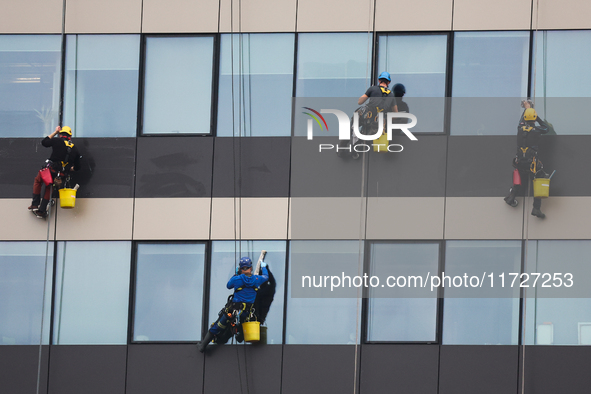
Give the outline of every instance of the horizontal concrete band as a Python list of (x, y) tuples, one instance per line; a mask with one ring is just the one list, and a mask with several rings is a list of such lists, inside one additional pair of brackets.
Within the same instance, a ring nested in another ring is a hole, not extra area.
[(0, 210), (3, 214), (3, 224), (0, 228), (0, 241), (46, 240), (48, 232), (51, 240), (229, 240), (233, 239), (300, 240), (352, 240), (359, 239), (384, 240), (495, 239), (591, 239), (591, 223), (580, 218), (591, 215), (591, 197), (551, 197), (543, 201), (542, 210), (548, 216), (542, 220), (530, 215), (533, 200), (520, 198), (518, 207), (512, 208), (499, 197), (404, 197), (328, 198), (148, 198), (143, 199), (119, 198), (77, 199), (75, 209), (55, 208), (49, 221), (40, 220), (25, 209), (31, 202), (26, 199), (0, 199)]
[[(496, 1), (478, 0), (398, 0), (394, 2), (387, 0), (370, 1), (366, 0), (325, 0), (321, 2), (310, 0), (253, 0), (241, 3), (229, 0), (130, 0), (123, 2), (115, 0), (92, 1), (88, 0), (66, 0), (66, 20), (65, 27), (67, 33), (146, 33), (228, 32), (232, 31), (255, 32), (312, 31), (370, 31), (374, 28), (379, 31), (482, 30), (566, 29), (591, 28), (591, 21), (588, 17), (591, 7), (590, 3), (576, 0), (553, 1), (543, 0), (536, 2), (529, 0), (500, 0)], [(6, 3), (0, 16), (0, 33), (60, 33), (62, 28), (63, 0), (22, 0)], [(404, 10), (405, 18), (392, 18), (393, 13), (397, 10)]]

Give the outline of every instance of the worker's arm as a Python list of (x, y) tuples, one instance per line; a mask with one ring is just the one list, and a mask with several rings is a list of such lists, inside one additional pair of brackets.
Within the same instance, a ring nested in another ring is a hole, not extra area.
[(61, 129), (60, 126), (57, 126), (54, 132), (52, 132), (49, 136), (45, 137), (42, 141), (42, 145), (45, 147), (51, 147), (52, 145), (52, 138), (57, 134), (58, 134)]
[(547, 123), (538, 116), (536, 120), (538, 120), (537, 121), (539, 125), (535, 128), (542, 134), (544, 134), (548, 133), (549, 129)]
[(243, 274), (239, 275), (235, 275), (228, 281), (227, 286), (228, 289), (237, 288), (241, 287), (241, 286), (243, 283), (242, 276)]
[(365, 94), (361, 96), (358, 100), (358, 105), (362, 105), (368, 98), (369, 97)]

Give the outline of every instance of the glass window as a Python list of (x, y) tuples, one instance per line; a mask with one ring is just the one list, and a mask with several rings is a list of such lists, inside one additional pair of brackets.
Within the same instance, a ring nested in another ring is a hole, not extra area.
[(212, 241), (212, 258), (210, 284), (209, 315), (209, 325), (217, 319), (218, 313), (225, 305), (229, 296), (234, 291), (227, 289), (226, 285), (229, 279), (234, 275), (239, 259), (244, 256), (250, 257), (255, 266), (262, 250), (268, 251), (265, 259), (274, 278), (276, 283), (275, 295), (264, 324), (267, 328), (267, 344), (282, 344), (285, 275), (286, 241)]
[[(367, 325), (368, 341), (397, 341), (430, 342), (436, 341), (437, 312), (437, 293), (433, 294), (426, 288), (419, 288), (419, 292), (426, 298), (412, 298), (411, 293), (418, 288), (388, 287), (378, 287), (370, 287), (369, 296), (368, 327)], [(401, 277), (419, 276), (423, 278), (428, 274), (437, 275), (439, 268), (439, 244), (435, 243), (424, 244), (420, 243), (372, 243), (370, 251), (370, 272), (372, 276), (376, 276), (383, 282), (389, 277)]]
[(298, 47), (296, 97), (360, 97), (367, 89), (370, 84), (372, 66), (371, 57), (371, 48), (372, 42), (367, 33), (300, 33), (298, 37)]
[(528, 242), (527, 261), (527, 271), (531, 273), (548, 273), (552, 275), (552, 280), (549, 284), (543, 276), (535, 289), (528, 289), (528, 296), (524, 307), (527, 318), (524, 328), (527, 344), (550, 345), (591, 345), (591, 298), (561, 298), (557, 293), (554, 298), (548, 292), (557, 288), (543, 288), (540, 284), (549, 285), (559, 283), (555, 278), (557, 272), (559, 277), (565, 277), (565, 273), (571, 273), (574, 284), (585, 290), (571, 293), (573, 297), (579, 296), (583, 297), (589, 288), (588, 283), (590, 277), (589, 256), (591, 252), (591, 241), (586, 240), (576, 241), (532, 241)]
[(396, 35), (392, 34), (379, 36), (378, 67), (378, 73), (385, 71), (391, 73), (392, 83), (390, 87), (397, 83), (402, 83), (406, 88), (405, 100), (409, 106), (410, 112), (420, 120), (412, 132), (443, 132), (446, 88), (447, 42), (447, 35)]
[[(451, 298), (452, 291), (448, 289), (444, 291), (443, 344), (487, 344), (510, 345), (518, 344), (519, 314), (519, 287), (507, 289), (506, 298)], [(469, 277), (474, 275), (479, 277), (493, 273), (495, 277), (504, 272), (508, 279), (508, 273), (521, 273), (521, 241), (447, 241), (446, 246), (446, 254), (444, 274), (450, 277), (467, 275)]]
[(138, 244), (137, 253), (133, 341), (197, 341), (201, 339), (202, 318), (203, 312), (204, 272), (206, 248), (204, 244)]
[(529, 48), (530, 32), (454, 32), (454, 55), (453, 59), (451, 135), (514, 135), (522, 112), (519, 101), (527, 96), (528, 83)]
[(64, 125), (71, 126), (74, 136), (79, 137), (136, 137), (140, 35), (68, 35), (66, 50), (66, 71), (64, 109)]
[(48, 343), (50, 325), (53, 264), (53, 242), (48, 245), (44, 242), (0, 242), (0, 345), (38, 345), (41, 337), (42, 314), (44, 293), (43, 295), (46, 260), (47, 268), (45, 295), (45, 305), (43, 317), (43, 344)]
[(170, 134), (191, 133), (210, 134), (214, 41), (213, 37), (195, 36), (197, 37), (147, 37), (146, 42), (146, 59), (144, 89), (143, 124), (143, 134), (159, 133)]
[[(298, 284), (300, 275), (295, 272), (302, 273), (302, 266), (305, 275), (316, 276), (326, 274), (339, 275), (343, 272), (350, 274), (360, 272), (362, 268), (363, 245), (358, 241), (291, 241), (289, 268), (290, 281), (288, 291), (286, 325), (286, 344), (354, 344), (359, 343), (361, 298), (304, 298), (309, 289), (298, 289), (299, 296), (294, 296), (294, 279)], [(314, 288), (309, 291), (313, 293)]]
[[(294, 34), (223, 34), (221, 38), (221, 49), (217, 129), (217, 136), (291, 136), (291, 105), (293, 85)], [(269, 48), (272, 48), (273, 56), (269, 56)], [(232, 111), (234, 111), (234, 119), (232, 119)]]
[(59, 242), (57, 250), (57, 263), (55, 291), (53, 337), (53, 344), (127, 344), (131, 248), (131, 242), (116, 242)]
[(61, 36), (49, 35), (0, 35), (0, 137), (42, 137), (50, 134), (57, 125), (60, 95), (61, 43)]
[(532, 65), (532, 95), (537, 113), (553, 125), (553, 131), (557, 134), (590, 134), (586, 117), (579, 115), (587, 112), (591, 104), (591, 71), (589, 67), (591, 60), (591, 52), (587, 49), (591, 47), (591, 31), (587, 30), (579, 31), (540, 31), (535, 33), (534, 61)]

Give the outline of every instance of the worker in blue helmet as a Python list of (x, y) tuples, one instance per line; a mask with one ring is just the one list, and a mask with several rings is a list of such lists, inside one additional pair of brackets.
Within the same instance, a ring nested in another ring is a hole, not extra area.
[[(371, 86), (358, 100), (358, 104), (361, 105), (365, 103), (368, 99), (373, 97), (377, 98), (386, 97), (393, 97), (392, 91), (388, 88), (391, 81), (391, 75), (387, 72), (382, 72), (378, 78), (378, 86)], [(371, 105), (371, 99), (370, 102)]]
[[(218, 319), (212, 324), (206, 335), (200, 344), (199, 349), (202, 353), (208, 344), (213, 339), (227, 331), (228, 326), (237, 316), (240, 323), (252, 314), (252, 306), (255, 301), (258, 289), (264, 283), (268, 281), (269, 277), (266, 262), (261, 262), (261, 275), (253, 275), (253, 269), (252, 260), (248, 257), (242, 257), (239, 262), (239, 266), (235, 275), (231, 277), (227, 284), (227, 289), (234, 289), (234, 293), (229, 297), (228, 302), (224, 308), (220, 311)], [(237, 339), (241, 342), (239, 335)], [(241, 330), (237, 333), (241, 334)]]

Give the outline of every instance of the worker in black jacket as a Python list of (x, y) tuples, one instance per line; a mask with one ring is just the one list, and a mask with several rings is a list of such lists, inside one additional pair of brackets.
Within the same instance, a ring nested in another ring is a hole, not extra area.
[[(59, 172), (66, 175), (73, 170), (78, 171), (80, 168), (80, 155), (77, 148), (71, 140), (72, 135), (72, 131), (70, 127), (66, 126), (62, 128), (58, 126), (55, 131), (41, 141), (42, 145), (47, 148), (51, 147), (52, 151), (51, 155), (44, 166), (44, 169), (48, 168), (52, 183)], [(43, 180), (42, 171), (37, 174), (34, 181), (32, 202), (28, 209), (34, 213), (39, 218), (45, 218), (47, 215), (47, 206), (49, 202), (51, 189), (50, 184)], [(41, 199), (41, 188), (45, 182), (45, 189), (42, 201)]]
[[(509, 194), (504, 200), (508, 204), (514, 208), (519, 204), (515, 198), (521, 187), (524, 182), (528, 182), (530, 178), (534, 178), (537, 172), (542, 169), (542, 163), (537, 159), (540, 135), (548, 133), (548, 127), (546, 123), (538, 117), (534, 108), (527, 107), (518, 126), (517, 139), (517, 154), (513, 161), (513, 166), (518, 169), (520, 181), (518, 184), (514, 182)], [(545, 214), (541, 212), (541, 198), (534, 198), (533, 208), (531, 214), (539, 218), (545, 218)]]

